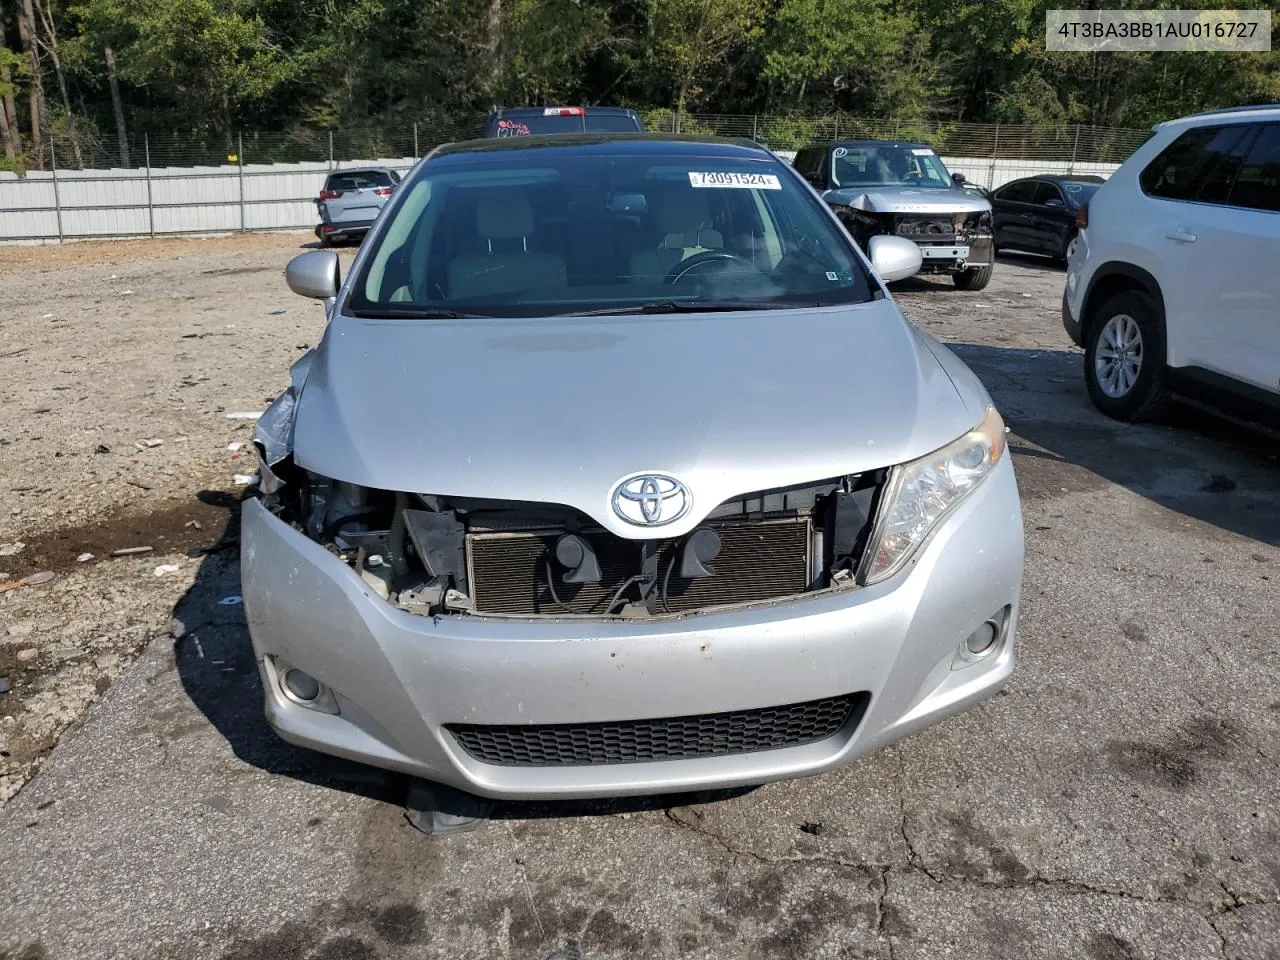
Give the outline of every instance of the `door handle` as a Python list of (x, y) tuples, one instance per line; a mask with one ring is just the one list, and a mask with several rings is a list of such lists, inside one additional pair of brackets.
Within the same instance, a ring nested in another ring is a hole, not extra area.
[(1166, 238), (1185, 243), (1196, 242), (1197, 236), (1184, 229), (1177, 229), (1166, 233)]

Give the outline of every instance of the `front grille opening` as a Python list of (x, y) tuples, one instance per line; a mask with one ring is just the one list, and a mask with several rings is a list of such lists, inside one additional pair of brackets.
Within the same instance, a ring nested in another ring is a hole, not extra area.
[[(406, 612), (422, 615), (569, 616), (639, 619), (794, 598), (810, 591), (853, 584), (889, 471), (879, 470), (746, 494), (717, 504), (695, 529), (678, 538), (633, 539), (612, 534), (585, 513), (562, 504), (400, 493), (373, 489), (303, 473), (298, 488), (273, 495), (272, 509), (353, 568), (371, 590)], [(556, 559), (556, 544), (569, 534), (578, 540), (579, 561)], [(715, 533), (719, 545), (689, 561), (690, 550), (705, 551), (708, 531)]]
[(865, 713), (871, 695), (864, 691), (800, 703), (719, 713), (666, 718), (574, 724), (534, 725), (494, 725), (452, 724), (445, 726), (465, 752), (477, 761), (493, 765), (535, 767), (560, 766), (588, 766), (661, 761), (742, 754), (795, 747), (818, 742), (855, 729)]
[[(600, 582), (579, 584), (564, 582), (562, 568), (551, 558), (559, 532), (473, 534), (467, 538), (476, 611), (514, 615), (566, 613), (580, 615), (602, 615), (620, 587), (639, 569), (642, 549), (641, 542), (624, 539), (597, 529), (583, 531), (594, 547), (601, 571)], [(680, 578), (678, 568), (679, 543), (671, 539), (657, 542), (657, 572), (662, 600), (656, 604), (656, 613), (677, 613), (709, 606), (765, 600), (804, 592), (810, 579), (811, 524), (806, 517), (781, 520), (709, 524), (720, 536), (721, 550), (713, 564), (716, 576), (693, 579)]]

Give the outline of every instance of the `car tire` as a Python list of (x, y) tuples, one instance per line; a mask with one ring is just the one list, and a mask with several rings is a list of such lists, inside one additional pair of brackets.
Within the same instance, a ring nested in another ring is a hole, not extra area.
[(1120, 293), (1107, 300), (1092, 316), (1085, 339), (1085, 377), (1087, 390), (1092, 401), (1101, 412), (1117, 420), (1136, 422), (1157, 418), (1167, 407), (1169, 398), (1164, 325), (1151, 299), (1144, 293), (1132, 290)]
[(952, 274), (952, 278), (955, 285), (959, 290), (975, 291), (984, 289), (989, 283), (994, 269), (991, 265), (973, 268)]

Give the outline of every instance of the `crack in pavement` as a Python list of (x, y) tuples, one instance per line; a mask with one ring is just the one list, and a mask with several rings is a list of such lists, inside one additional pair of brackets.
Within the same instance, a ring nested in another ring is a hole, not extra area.
[(885, 867), (879, 872), (880, 890), (876, 901), (875, 928), (878, 937), (884, 940), (888, 948), (890, 960), (895, 960), (896, 954), (894, 943), (894, 937), (886, 928), (886, 901), (889, 889), (888, 878), (890, 871), (890, 867)]
[(1153, 897), (1116, 887), (1109, 887), (1083, 881), (1037, 875), (1020, 879), (988, 879), (940, 872), (930, 866), (916, 849), (907, 826), (907, 807), (901, 784), (906, 762), (897, 750), (899, 770), (894, 779), (900, 810), (899, 831), (905, 847), (906, 863), (901, 865), (846, 860), (838, 857), (815, 855), (772, 857), (749, 848), (736, 845), (722, 835), (704, 827), (697, 812), (687, 807), (665, 808), (664, 815), (675, 827), (695, 833), (732, 856), (746, 858), (767, 866), (791, 866), (815, 864), (855, 869), (874, 874), (880, 885), (875, 904), (874, 933), (887, 944), (891, 960), (895, 957), (893, 936), (886, 928), (890, 873), (897, 872), (922, 876), (939, 886), (973, 887), (991, 890), (1039, 888), (1074, 896), (1096, 896), (1118, 899), (1146, 906), (1165, 905), (1190, 909), (1211, 928), (1220, 941), (1222, 956), (1228, 958), (1226, 934), (1216, 925), (1222, 918), (1247, 907), (1280, 903), (1280, 899), (1251, 901), (1241, 898), (1221, 879), (1215, 878), (1227, 898), (1225, 902), (1205, 902), (1186, 897)]

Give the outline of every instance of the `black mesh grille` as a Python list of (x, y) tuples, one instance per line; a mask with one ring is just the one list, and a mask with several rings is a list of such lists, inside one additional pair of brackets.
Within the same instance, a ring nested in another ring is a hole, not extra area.
[[(641, 569), (641, 544), (600, 531), (586, 532), (601, 566), (602, 579), (599, 583), (565, 584), (557, 564), (547, 564), (558, 534), (521, 533), (472, 535), (468, 540), (476, 611), (520, 615), (565, 613), (601, 615), (618, 588)], [(672, 540), (659, 541), (658, 575), (668, 585), (665, 607), (658, 605), (658, 611), (680, 612), (708, 606), (779, 598), (802, 593), (808, 586), (808, 562), (811, 525), (806, 518), (712, 523), (721, 539), (721, 552), (712, 564), (716, 576), (686, 580), (678, 576), (678, 568), (668, 580), (665, 576), (676, 552)], [(548, 580), (549, 570), (554, 579), (554, 598)]]
[(630, 721), (553, 725), (447, 725), (448, 729), (470, 756), (482, 762), (507, 766), (578, 766), (671, 760), (735, 754), (797, 746), (823, 740), (860, 721), (870, 695), (862, 692), (803, 703), (722, 713)]

